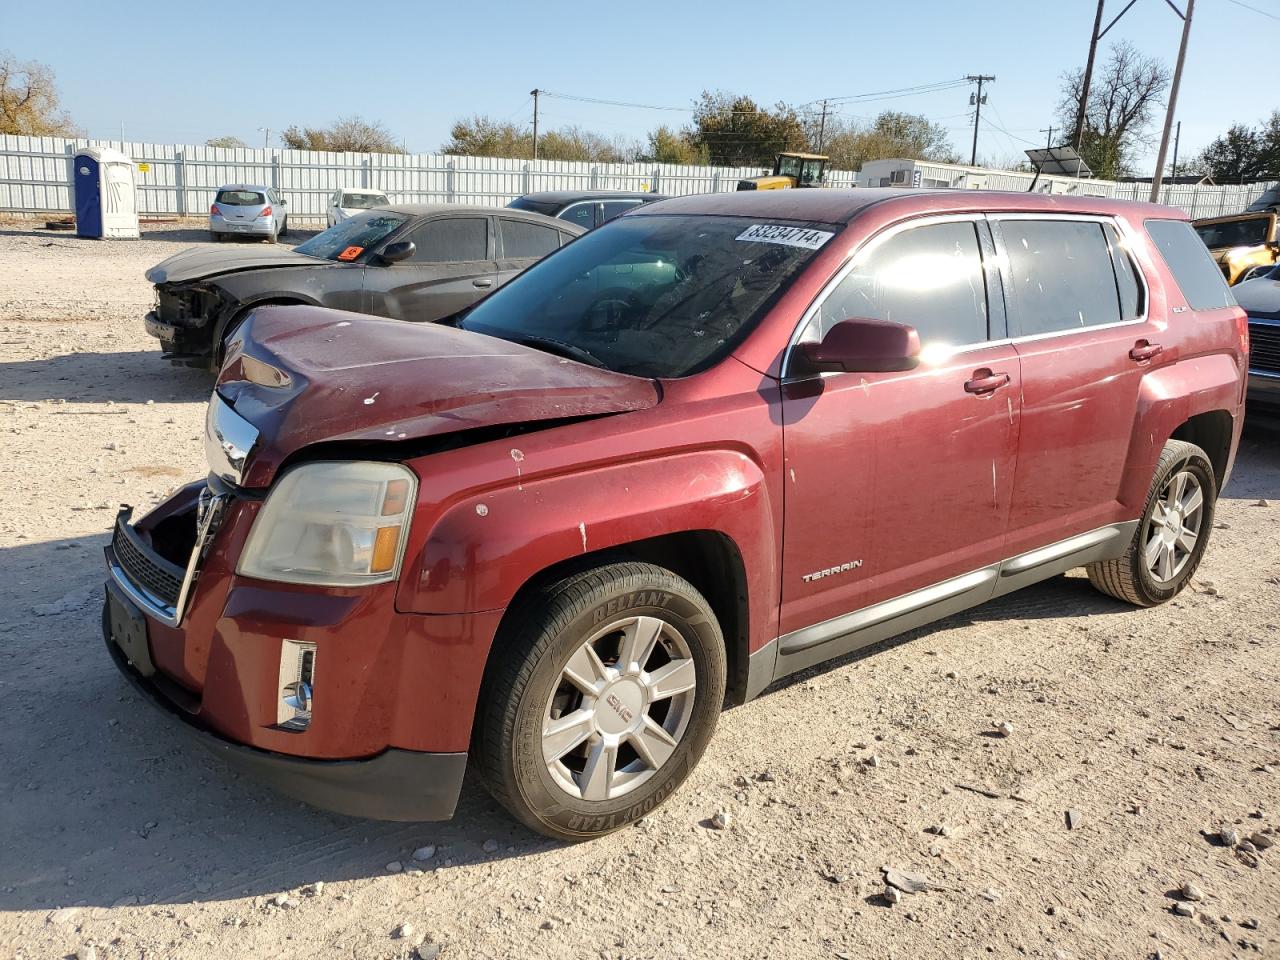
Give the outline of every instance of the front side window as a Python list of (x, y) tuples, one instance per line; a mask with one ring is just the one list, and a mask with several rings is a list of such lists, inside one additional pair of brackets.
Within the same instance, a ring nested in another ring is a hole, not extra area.
[(595, 225), (595, 202), (579, 202), (571, 205), (560, 212), (556, 217), (581, 227), (585, 230), (591, 230)]
[(1103, 224), (1095, 221), (1005, 219), (998, 224), (1005, 244), (1011, 299), (1011, 329), (1015, 336), (1031, 336), (1086, 328), (1121, 322), (1121, 298), (1110, 247)]
[(526, 270), (473, 308), (458, 324), (465, 329), (525, 344), (618, 371), (649, 377), (682, 377), (714, 364), (740, 342), (839, 227), (826, 224), (785, 221), (762, 222), (751, 218), (684, 215), (626, 216), (583, 236)]
[(509, 259), (534, 258), (542, 257), (558, 248), (560, 244), (560, 232), (552, 227), (520, 220), (501, 218), (500, 222), (504, 248), (504, 256)]
[(352, 261), (379, 244), (407, 222), (408, 217), (401, 214), (380, 212), (356, 215), (337, 224), (294, 248), (295, 252), (322, 259)]
[(858, 256), (852, 269), (820, 305), (803, 339), (820, 340), (835, 323), (847, 319), (864, 318), (897, 322), (915, 327), (924, 346), (932, 344), (956, 346), (983, 342), (988, 339), (987, 294), (979, 243), (974, 222), (965, 221), (923, 225), (897, 234)]
[(423, 263), (435, 263), (487, 260), (488, 220), (482, 217), (454, 218), (433, 220), (415, 229), (407, 238), (415, 243), (416, 250), (409, 261)]
[(1220, 271), (1205, 245), (1201, 243), (1189, 224), (1185, 221), (1152, 219), (1145, 222), (1147, 231), (1190, 307), (1194, 310), (1208, 310), (1231, 305), (1235, 301)]

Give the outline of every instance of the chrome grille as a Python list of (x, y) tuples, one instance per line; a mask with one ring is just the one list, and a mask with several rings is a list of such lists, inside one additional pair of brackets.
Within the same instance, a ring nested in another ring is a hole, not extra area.
[(183, 569), (159, 556), (140, 540), (129, 524), (129, 514), (122, 512), (117, 519), (112, 541), (112, 547), (121, 568), (134, 584), (168, 606), (176, 607), (180, 594), (185, 573)]
[(1249, 368), (1270, 373), (1280, 373), (1280, 324), (1270, 324), (1251, 322), (1249, 326), (1250, 347)]

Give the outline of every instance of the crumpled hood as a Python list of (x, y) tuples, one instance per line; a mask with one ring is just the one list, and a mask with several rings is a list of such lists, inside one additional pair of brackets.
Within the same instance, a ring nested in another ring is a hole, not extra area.
[[(620, 413), (653, 407), (661, 398), (655, 381), (597, 368), (506, 341), (437, 324), (417, 324), (307, 306), (267, 306), (255, 311), (237, 333), (217, 382), (216, 392), (260, 433), (246, 464), (243, 482), (246, 487), (266, 487), (285, 460), (304, 447), (321, 442), (393, 443), (479, 428)], [(274, 375), (252, 363), (259, 360), (288, 375), (285, 384), (267, 385)]]
[(191, 281), (244, 270), (304, 265), (332, 267), (334, 263), (297, 253), (288, 248), (274, 245), (226, 245), (221, 249), (193, 248), (174, 255), (151, 268), (145, 274), (146, 279), (153, 284)]

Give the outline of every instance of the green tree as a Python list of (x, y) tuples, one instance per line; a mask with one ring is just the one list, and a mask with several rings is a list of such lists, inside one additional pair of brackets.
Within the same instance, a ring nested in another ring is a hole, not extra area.
[(357, 115), (340, 119), (326, 128), (317, 128), (290, 126), (281, 135), (282, 145), (291, 149), (343, 152), (389, 153), (405, 153), (403, 147), (381, 122), (367, 121)]
[(0, 51), (0, 134), (43, 136), (77, 137), (84, 135), (60, 106), (60, 99), (53, 72), (48, 66), (34, 61), (19, 61), (8, 51)]
[(664, 125), (657, 128), (648, 134), (648, 146), (638, 158), (646, 162), (666, 164), (697, 165), (707, 165), (709, 161), (709, 151), (705, 144), (696, 143), (692, 131), (686, 130), (674, 130)]
[[(832, 169), (859, 170), (865, 162), (881, 159), (900, 158), (952, 163), (959, 159), (945, 127), (931, 122), (925, 116), (885, 110), (867, 125), (831, 117), (827, 119), (822, 152), (830, 156)], [(816, 131), (811, 131), (811, 136), (816, 144)]]
[(461, 156), (484, 156), (520, 159), (530, 159), (532, 155), (532, 134), (523, 125), (507, 122), (499, 122), (482, 114), (455, 121), (451, 129), (451, 139), (440, 148), (442, 153)]
[(1192, 171), (1210, 176), (1220, 182), (1238, 182), (1254, 180), (1280, 179), (1280, 110), (1276, 110), (1267, 120), (1255, 127), (1235, 123), (1222, 135), (1209, 144), (1188, 166)]
[(771, 110), (762, 109), (749, 97), (718, 91), (704, 91), (695, 103), (691, 141), (699, 150), (705, 150), (711, 164), (726, 166), (772, 166), (776, 154), (781, 151), (806, 149), (808, 142), (805, 127), (794, 108), (780, 102)]
[[(1151, 127), (1170, 80), (1169, 70), (1162, 62), (1144, 55), (1127, 41), (1114, 45), (1092, 81), (1080, 141), (1080, 153), (1097, 178), (1114, 179), (1132, 172), (1138, 148), (1152, 143)], [(1083, 69), (1064, 75), (1058, 115), (1066, 134), (1061, 142), (1074, 145), (1077, 139), (1076, 119), (1083, 90)]]

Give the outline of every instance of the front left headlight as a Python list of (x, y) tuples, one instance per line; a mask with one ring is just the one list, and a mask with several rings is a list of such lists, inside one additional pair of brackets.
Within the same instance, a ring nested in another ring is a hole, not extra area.
[(416, 497), (416, 476), (400, 464), (358, 461), (308, 463), (288, 471), (273, 487), (255, 521), (236, 569), (240, 575), (287, 583), (336, 586), (359, 586), (397, 579)]

